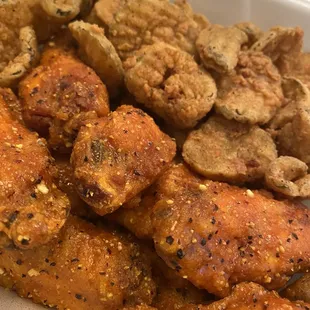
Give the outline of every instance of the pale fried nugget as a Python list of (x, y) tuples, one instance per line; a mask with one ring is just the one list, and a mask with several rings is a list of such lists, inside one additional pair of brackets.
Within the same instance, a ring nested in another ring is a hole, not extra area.
[(289, 197), (293, 197), (310, 198), (310, 180), (308, 175), (307, 177), (308, 167), (305, 163), (301, 161), (296, 158), (287, 156), (281, 156), (270, 163), (270, 164), (266, 170), (265, 178), (266, 184), (269, 188), (275, 191), (283, 194)]
[(250, 22), (241, 22), (236, 24), (233, 26), (241, 30), (246, 34), (248, 38), (248, 42), (246, 44), (247, 47), (250, 47), (263, 36), (263, 31), (256, 25)]
[(75, 21), (68, 26), (72, 34), (79, 44), (80, 57), (90, 66), (92, 67), (106, 85), (108, 89), (110, 96), (115, 97), (122, 89), (124, 78), (124, 72), (121, 60), (112, 44), (106, 37), (104, 34), (104, 30), (96, 25), (92, 25), (81, 21)]
[(260, 52), (240, 52), (239, 59), (235, 74), (224, 76), (220, 80), (219, 85), (218, 98), (215, 105), (218, 112), (222, 114), (229, 119), (234, 119), (240, 122), (247, 122), (253, 124), (265, 124), (274, 116), (278, 108), (282, 107), (283, 101), (283, 95), (281, 87), (281, 77), (276, 67), (272, 64), (271, 60)]
[(130, 93), (133, 94), (138, 102), (143, 104), (160, 116), (168, 123), (178, 128), (190, 128), (195, 126), (199, 120), (205, 116), (211, 109), (215, 100), (217, 93), (216, 85), (212, 77), (207, 73), (201, 70), (191, 56), (182, 51), (163, 43), (159, 43), (145, 48), (133, 58), (128, 59), (125, 65), (125, 83)]
[(85, 124), (88, 120), (107, 115), (109, 111), (109, 101), (106, 87), (92, 69), (86, 66), (76, 58), (70, 54), (56, 48), (46, 52), (49, 55), (43, 57), (41, 66), (38, 67), (21, 82), (19, 86), (19, 94), (22, 99), (23, 109), (23, 116), (26, 124), (31, 128), (37, 131), (48, 139), (49, 146), (54, 149), (59, 149), (65, 151), (71, 150), (72, 145), (81, 125)]
[(276, 146), (269, 133), (258, 127), (240, 123), (233, 120), (229, 120), (217, 115), (209, 118), (207, 122), (203, 124), (201, 128), (190, 133), (183, 147), (183, 158), (195, 171), (213, 180), (226, 181), (236, 183), (248, 182), (263, 179), (265, 173), (271, 161), (275, 160), (277, 156)]
[(98, 214), (103, 215), (114, 212), (123, 204), (131, 199), (155, 181), (169, 166), (175, 155), (176, 149), (175, 143), (157, 127), (152, 118), (142, 111), (131, 106), (121, 106), (107, 117), (92, 122), (89, 127), (83, 127), (80, 132), (76, 141), (71, 158), (73, 166), (77, 191), (83, 200), (87, 202)]
[(275, 291), (268, 291), (259, 285), (254, 283), (242, 283), (234, 287), (231, 295), (223, 299), (213, 303), (207, 306), (187, 306), (180, 309), (181, 310), (231, 310), (235, 309), (242, 310), (285, 310), (283, 309), (292, 310), (309, 310), (310, 304), (305, 303), (300, 301), (295, 303), (288, 300), (280, 297)]
[(0, 191), (1, 210), (0, 215), (0, 231), (6, 235), (17, 246), (21, 248), (32, 248), (46, 243), (56, 235), (65, 222), (68, 213), (70, 209), (69, 202), (66, 196), (61, 192), (57, 188), (54, 184), (55, 169), (52, 164), (52, 159), (43, 140), (38, 138), (37, 134), (31, 133), (15, 118), (11, 116), (10, 111), (2, 96), (0, 98), (0, 137), (1, 149), (0, 156), (3, 164), (0, 173), (1, 186)]
[(310, 303), (310, 274), (305, 274), (305, 275), (296, 281), (292, 284), (285, 288), (285, 290), (281, 292), (281, 296), (293, 301), (297, 301), (301, 300)]
[(108, 27), (109, 31), (107, 35), (116, 49), (120, 57), (124, 60), (145, 45), (150, 45), (159, 42), (165, 42), (193, 55), (197, 55), (195, 44), (197, 38), (204, 25), (199, 18), (197, 23), (192, 13), (185, 9), (168, 1), (148, 0), (130, 0), (126, 1), (122, 0), (114, 1), (100, 1), (95, 6), (97, 15)]
[(304, 32), (300, 27), (290, 28), (278, 26), (272, 28), (263, 35), (251, 48), (251, 50), (256, 51), (262, 52), (269, 57), (275, 62), (280, 58), (284, 56), (290, 55), (294, 55), (300, 53), (302, 49)]
[(200, 55), (202, 62), (207, 69), (211, 68), (220, 73), (231, 73), (237, 65), (238, 61), (238, 56), (242, 45), (246, 43), (248, 39), (247, 35), (241, 30), (235, 27), (224, 27), (220, 25), (212, 25), (200, 32), (199, 36), (196, 42), (196, 46)]
[(269, 198), (259, 192), (210, 181), (194, 175), (182, 165), (173, 168), (165, 173), (159, 181), (160, 186), (159, 193), (161, 200), (157, 202), (154, 208), (152, 221), (154, 232), (153, 237), (157, 252), (171, 268), (178, 270), (181, 276), (185, 277), (195, 285), (221, 297), (227, 296), (230, 292), (232, 285), (245, 281), (252, 281), (263, 285), (269, 289), (277, 289), (283, 286), (292, 274), (307, 270), (310, 264), (308, 236), (310, 232), (310, 211), (300, 203), (289, 201), (279, 201)]
[(156, 292), (155, 285), (151, 278), (150, 266), (137, 244), (116, 232), (94, 226), (76, 217), (69, 217), (68, 221), (57, 237), (49, 243), (34, 250), (20, 251), (16, 249), (1, 249), (0, 262), (0, 284), (6, 287), (14, 289), (22, 297), (30, 298), (35, 302), (53, 307), (57, 305), (57, 309), (91, 309), (95, 310), (108, 309), (114, 310), (122, 309), (124, 305), (133, 306), (137, 304), (150, 304)]

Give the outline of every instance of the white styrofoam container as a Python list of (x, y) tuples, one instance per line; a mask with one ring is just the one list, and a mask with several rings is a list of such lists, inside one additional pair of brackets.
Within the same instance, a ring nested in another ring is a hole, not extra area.
[[(188, 0), (192, 5), (196, 11), (205, 14), (211, 22), (226, 25), (233, 24), (242, 21), (251, 21), (266, 30), (270, 27), (275, 25), (290, 26), (301, 26), (305, 32), (305, 50), (310, 52), (310, 0)], [(45, 308), (34, 304), (27, 300), (22, 299), (16, 296), (16, 294), (0, 288), (0, 310), (41, 310)]]

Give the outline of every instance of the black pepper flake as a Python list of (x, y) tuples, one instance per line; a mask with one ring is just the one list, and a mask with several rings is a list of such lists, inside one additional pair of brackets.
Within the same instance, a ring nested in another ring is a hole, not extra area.
[(88, 162), (88, 157), (86, 155), (84, 158), (84, 162)]
[(189, 218), (188, 222), (191, 223), (193, 222), (193, 219), (191, 218)]
[(254, 304), (255, 303), (258, 301), (257, 298), (254, 297), (253, 300)]
[(106, 275), (106, 272), (99, 272), (100, 275)]
[(278, 259), (280, 256), (280, 255), (277, 251), (276, 256)]
[(214, 217), (212, 217), (211, 221), (211, 225), (212, 223), (213, 225), (217, 222), (216, 221)]
[(294, 263), (294, 259), (292, 258), (290, 258), (289, 261), (290, 263)]
[(291, 240), (291, 238), (288, 238), (287, 241), (289, 244)]
[(221, 261), (221, 263), (224, 263), (224, 258), (222, 258)]
[(297, 240), (299, 239), (296, 233), (292, 233), (292, 237)]
[(172, 236), (168, 236), (167, 238), (166, 236), (166, 243), (169, 243), (167, 244), (172, 245), (174, 241), (174, 238)]
[(111, 255), (112, 252), (111, 249), (107, 248), (107, 252)]
[(37, 104), (41, 104), (45, 101), (41, 99), (40, 99), (38, 101), (37, 99)]
[(72, 260), (71, 258), (71, 263), (75, 262), (79, 262), (79, 259), (77, 258), (73, 258)]
[(219, 239), (218, 244), (221, 245), (222, 243), (222, 239)]
[(134, 169), (133, 174), (134, 172), (134, 175), (138, 176), (142, 176), (141, 175), (137, 169)]
[(28, 219), (32, 219), (34, 216), (32, 213), (28, 213), (27, 216)]
[(230, 240), (227, 240), (226, 243), (228, 246), (230, 242)]
[(114, 282), (110, 282), (110, 285), (113, 286), (116, 284)]
[(183, 249), (179, 249), (177, 252), (177, 256), (179, 259), (183, 259), (185, 255), (182, 250)]
[(215, 212), (219, 210), (219, 208), (215, 203), (213, 210), (214, 212), (215, 210)]
[(76, 299), (81, 300), (83, 298), (81, 294), (75, 294)]
[(49, 259), (47, 258), (45, 258), (45, 262), (48, 263), (49, 263)]
[(178, 273), (182, 268), (181, 266), (177, 265), (175, 268), (175, 269)]
[(298, 263), (300, 263), (304, 260), (300, 258), (299, 258), (297, 262)]
[(20, 259), (19, 258), (16, 262), (17, 265), (22, 265), (22, 260)]
[(292, 221), (291, 219), (287, 221), (289, 222), (287, 223), (292, 224), (293, 220)]
[(211, 240), (213, 235), (214, 234), (209, 234), (208, 236), (208, 240)]
[(30, 96), (34, 96), (37, 92), (38, 94), (39, 89), (40, 88), (36, 87), (35, 88), (34, 87), (30, 93)]
[(24, 274), (22, 274), (21, 277), (24, 278), (27, 276)]
[(251, 240), (254, 238), (252, 236), (248, 236), (248, 239)]
[(51, 264), (50, 262), (50, 266), (54, 266), (52, 267), (56, 266), (56, 262), (52, 262)]
[(29, 245), (29, 240), (25, 239), (22, 239), (21, 244), (24, 245)]
[(201, 241), (201, 245), (204, 246), (205, 246), (207, 242), (206, 243), (206, 239), (203, 238)]
[(57, 281), (59, 278), (59, 276), (57, 275), (55, 277)]
[(35, 194), (34, 192), (30, 194), (31, 197), (35, 199), (37, 198), (36, 192)]

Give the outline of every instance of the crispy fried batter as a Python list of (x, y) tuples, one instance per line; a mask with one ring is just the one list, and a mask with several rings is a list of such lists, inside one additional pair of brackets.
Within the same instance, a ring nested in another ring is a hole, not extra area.
[(236, 24), (233, 26), (241, 30), (246, 34), (248, 38), (248, 42), (246, 44), (247, 47), (250, 47), (263, 36), (263, 31), (256, 25), (250, 22), (241, 22)]
[(285, 290), (281, 292), (281, 296), (293, 301), (297, 301), (301, 300), (310, 303), (310, 274), (305, 274), (305, 275), (286, 288), (285, 289)]
[(218, 98), (216, 102), (216, 110), (229, 119), (234, 119), (240, 122), (247, 122), (253, 124), (265, 124), (274, 116), (278, 108), (282, 107), (283, 101), (283, 95), (281, 87), (281, 77), (276, 67), (272, 64), (271, 60), (260, 52), (240, 52), (239, 59), (235, 74), (223, 76), (220, 81)]
[(181, 49), (193, 55), (197, 54), (195, 46), (195, 42), (200, 32), (205, 25), (205, 22), (201, 22), (201, 18), (196, 17), (196, 22), (191, 10), (185, 9), (179, 5), (173, 4), (168, 1), (148, 0), (128, 0), (108, 1), (104, 0), (98, 2), (95, 6), (98, 17), (108, 26), (109, 32), (108, 36), (121, 58), (124, 60), (145, 45), (150, 45), (159, 42), (164, 42)]
[(196, 42), (196, 46), (200, 55), (200, 57), (204, 65), (207, 69), (211, 68), (220, 73), (231, 73), (237, 65), (238, 61), (238, 56), (242, 45), (246, 43), (248, 39), (247, 35), (241, 30), (235, 27), (224, 27), (220, 25), (212, 25), (200, 32), (199, 36)]
[(269, 167), (266, 171), (265, 177), (266, 185), (271, 189), (275, 191), (283, 194), (289, 197), (294, 197), (310, 198), (310, 176), (307, 177), (308, 167), (305, 163), (301, 161), (296, 158), (287, 156), (281, 156), (270, 163)]
[(242, 310), (285, 310), (283, 309), (292, 310), (305, 310), (309, 309), (310, 305), (306, 303), (302, 302), (290, 302), (289, 300), (281, 298), (275, 291), (270, 292), (266, 290), (262, 287), (254, 283), (243, 283), (236, 286), (233, 290), (231, 295), (219, 301), (215, 302), (210, 305), (206, 306), (189, 306), (179, 309), (182, 310), (231, 310), (235, 309)]
[(31, 298), (34, 302), (57, 307), (57, 309), (91, 309), (96, 310), (109, 309), (114, 310), (122, 308), (124, 304), (131, 306), (142, 303), (150, 304), (156, 292), (155, 285), (151, 278), (150, 267), (138, 245), (115, 232), (96, 227), (76, 217), (69, 217), (68, 221), (55, 240), (35, 250), (20, 251), (16, 249), (2, 249), (0, 257), (0, 285), (14, 289), (20, 296)]
[(71, 158), (73, 165), (77, 190), (82, 199), (92, 206), (95, 212), (101, 215), (114, 212), (123, 204), (131, 199), (155, 181), (163, 171), (167, 169), (175, 154), (176, 148), (175, 143), (157, 127), (152, 118), (142, 111), (131, 106), (122, 106), (107, 117), (92, 122), (89, 127), (83, 127), (80, 132), (76, 141)]
[(81, 21), (75, 21), (69, 25), (72, 34), (79, 44), (80, 57), (91, 67), (95, 70), (107, 87), (109, 91), (110, 96), (115, 97), (122, 89), (124, 78), (124, 72), (121, 60), (112, 44), (106, 37), (104, 34), (104, 30), (96, 25), (92, 25)]
[(22, 99), (24, 120), (27, 125), (41, 134), (46, 137), (51, 148), (66, 151), (71, 150), (72, 145), (80, 127), (88, 121), (88, 120), (107, 115), (109, 111), (108, 96), (106, 89), (99, 78), (92, 69), (86, 66), (76, 58), (69, 53), (56, 48), (46, 51), (47, 55), (42, 57), (42, 64), (38, 67), (20, 83), (19, 89), (19, 93)]
[(22, 114), (22, 107), (19, 100), (17, 98), (11, 89), (7, 88), (0, 88), (0, 97), (2, 97), (7, 106), (10, 110), (11, 115), (21, 123), (23, 123)]
[(1, 203), (0, 216), (0, 231), (6, 235), (17, 246), (21, 248), (32, 248), (46, 243), (58, 233), (59, 229), (63, 226), (70, 208), (68, 199), (63, 193), (59, 191), (53, 183), (53, 179), (55, 174), (55, 169), (52, 164), (52, 159), (46, 147), (46, 143), (35, 134), (30, 132), (11, 116), (10, 111), (1, 95), (0, 100), (0, 138), (1, 148), (0, 154), (2, 165), (0, 172), (0, 199)]
[(229, 120), (217, 115), (209, 118), (207, 122), (199, 129), (190, 133), (183, 147), (183, 159), (196, 171), (213, 180), (224, 181), (239, 183), (253, 181), (263, 179), (265, 172), (271, 161), (275, 160), (277, 156), (276, 146), (269, 133), (258, 127), (239, 123), (233, 120)]
[(211, 109), (215, 100), (217, 93), (215, 82), (211, 76), (206, 72), (201, 70), (190, 55), (163, 43), (159, 43), (145, 48), (134, 57), (127, 60), (124, 68), (129, 70), (125, 74), (125, 83), (130, 93), (133, 94), (138, 102), (143, 104), (163, 118), (168, 123), (179, 128), (190, 128), (195, 126), (199, 120), (205, 116)]
[(178, 165), (166, 172), (159, 181), (160, 186), (158, 194), (162, 199), (154, 206), (152, 222), (154, 231), (153, 236), (157, 252), (171, 268), (179, 271), (180, 275), (187, 278), (197, 287), (206, 289), (211, 293), (223, 297), (229, 295), (232, 285), (245, 281), (252, 281), (263, 285), (269, 289), (276, 289), (282, 287), (292, 274), (309, 269), (310, 264), (308, 236), (310, 232), (310, 211), (302, 204), (290, 201), (279, 201), (269, 198), (258, 191), (253, 191), (207, 180), (194, 175), (183, 166)]

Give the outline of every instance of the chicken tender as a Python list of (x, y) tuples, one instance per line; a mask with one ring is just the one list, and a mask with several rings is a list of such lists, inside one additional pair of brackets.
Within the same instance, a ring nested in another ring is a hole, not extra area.
[(135, 96), (136, 100), (163, 118), (167, 123), (178, 128), (182, 129), (194, 127), (200, 119), (201, 119), (211, 110), (217, 95), (217, 91), (215, 83), (212, 77), (206, 72), (199, 69), (198, 65), (188, 54), (163, 43), (159, 43), (145, 48), (134, 57), (128, 59), (125, 65), (125, 83), (130, 93)]
[(235, 27), (224, 27), (220, 25), (212, 25), (202, 31), (201, 31), (197, 40), (196, 45), (200, 55), (200, 57), (204, 65), (208, 69), (213, 69), (220, 73), (231, 73), (237, 65), (238, 61), (238, 56), (242, 46), (244, 44), (248, 41), (247, 35), (241, 30)]
[(22, 99), (23, 111), (23, 115), (25, 122), (28, 126), (47, 138), (49, 145), (52, 149), (67, 152), (71, 150), (72, 145), (81, 126), (91, 119), (107, 115), (109, 111), (109, 103), (106, 87), (92, 69), (86, 66), (71, 54), (56, 48), (46, 51), (47, 55), (43, 55), (41, 65), (34, 70), (19, 84), (19, 94)]
[(16, 290), (21, 297), (30, 298), (35, 302), (61, 309), (97, 310), (108, 309), (114, 310), (121, 309), (124, 305), (133, 306), (139, 304), (150, 304), (156, 292), (155, 285), (151, 278), (151, 269), (138, 245), (124, 237), (116, 232), (98, 228), (76, 217), (70, 217), (56, 239), (41, 247), (33, 250), (22, 251), (12, 248), (2, 249), (0, 257), (0, 285)]
[(310, 274), (305, 274), (305, 275), (296, 281), (292, 284), (285, 288), (285, 290), (281, 292), (281, 295), (286, 298), (293, 301), (299, 301), (301, 300), (310, 303)]
[(153, 237), (157, 252), (171, 268), (179, 271), (180, 275), (186, 278), (199, 288), (203, 288), (216, 295), (222, 297), (228, 296), (233, 285), (246, 281), (252, 281), (265, 286), (268, 289), (277, 289), (282, 287), (293, 273), (306, 271), (310, 265), (309, 247), (308, 236), (310, 232), (310, 211), (303, 204), (292, 201), (277, 201), (258, 191), (253, 191), (207, 180), (194, 175), (182, 165), (178, 165), (166, 172), (161, 178), (159, 193), (162, 199), (157, 202), (153, 210), (152, 223), (154, 231)]
[(223, 299), (213, 303), (207, 306), (188, 306), (180, 309), (183, 310), (223, 310), (221, 309), (230, 310), (236, 309), (241, 310), (281, 310), (285, 309), (290, 310), (309, 310), (310, 304), (305, 303), (300, 301), (295, 303), (290, 301), (286, 299), (281, 298), (275, 291), (268, 291), (259, 285), (252, 283), (243, 283), (236, 286), (233, 290), (231, 295)]
[(94, 211), (101, 215), (111, 213), (130, 200), (151, 184), (168, 168), (176, 153), (175, 143), (157, 127), (152, 118), (141, 110), (130, 106), (123, 105), (107, 117), (99, 119), (82, 128), (76, 141), (71, 158), (74, 169), (75, 182), (78, 193), (83, 200), (93, 207)]
[(195, 19), (190, 11), (168, 1), (148, 0), (128, 0), (108, 1), (99, 1), (95, 6), (97, 15), (109, 28), (108, 36), (123, 61), (145, 45), (151, 45), (158, 42), (164, 42), (176, 47), (192, 55), (197, 55), (195, 42), (202, 28), (205, 24)]
[(11, 115), (10, 110), (2, 95), (5, 90), (0, 90), (0, 154), (2, 165), (0, 172), (0, 199), (1, 203), (0, 218), (0, 233), (7, 239), (11, 241), (18, 247), (26, 249), (35, 247), (46, 243), (56, 235), (65, 222), (70, 209), (68, 198), (62, 192), (58, 190), (54, 183), (54, 179), (56, 170), (52, 163), (52, 159), (46, 147), (45, 141), (38, 138), (37, 134), (29, 132), (18, 120), (18, 118)]
[(308, 175), (308, 167), (305, 163), (301, 161), (296, 158), (287, 156), (282, 156), (271, 162), (266, 172), (265, 178), (266, 184), (269, 188), (275, 191), (283, 194), (289, 197), (293, 197), (310, 198), (310, 175)]
[(222, 114), (229, 119), (234, 119), (240, 122), (254, 124), (265, 124), (274, 116), (276, 112), (283, 104), (283, 94), (281, 86), (281, 77), (276, 67), (272, 64), (271, 60), (260, 52), (241, 52), (239, 55), (239, 61), (235, 70), (235, 74), (224, 76), (220, 80), (219, 85), (218, 98), (215, 105), (218, 112)]
[(233, 120), (228, 120), (218, 115), (216, 115), (209, 118), (207, 122), (199, 129), (190, 133), (183, 147), (183, 158), (195, 171), (213, 180), (226, 181), (236, 183), (250, 182), (257, 180), (262, 180), (270, 163), (277, 158), (277, 153), (276, 146), (269, 133), (258, 127), (240, 123)]

